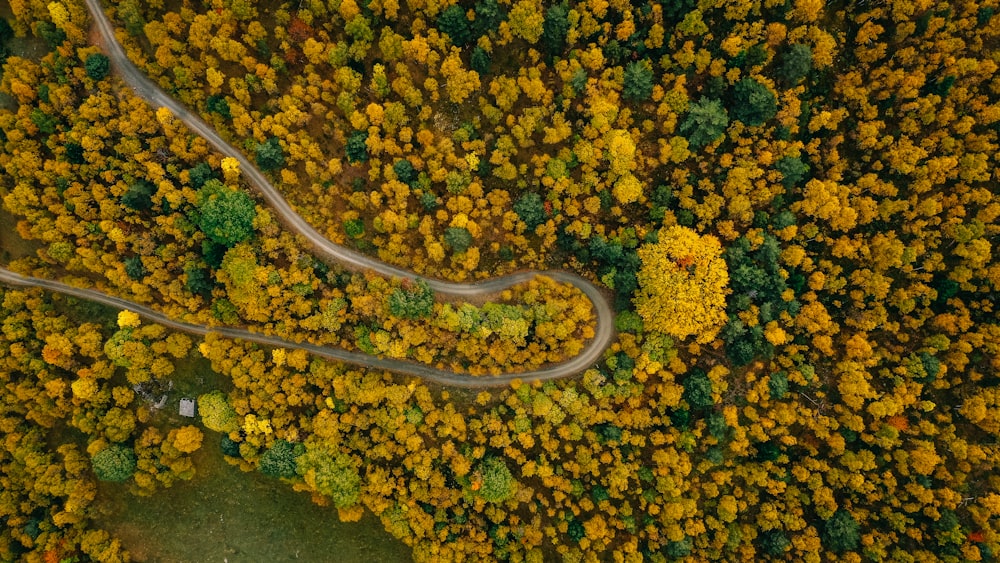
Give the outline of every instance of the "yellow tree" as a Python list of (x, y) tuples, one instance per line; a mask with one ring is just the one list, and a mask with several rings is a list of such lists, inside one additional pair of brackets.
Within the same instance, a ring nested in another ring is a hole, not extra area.
[(675, 226), (660, 231), (658, 242), (643, 245), (637, 252), (642, 263), (638, 276), (639, 289), (635, 301), (637, 311), (643, 319), (646, 329), (662, 332), (679, 339), (695, 336), (698, 342), (710, 342), (726, 320), (725, 303), (729, 280), (727, 268), (722, 256), (722, 248), (717, 238), (710, 235), (700, 236), (691, 228)]

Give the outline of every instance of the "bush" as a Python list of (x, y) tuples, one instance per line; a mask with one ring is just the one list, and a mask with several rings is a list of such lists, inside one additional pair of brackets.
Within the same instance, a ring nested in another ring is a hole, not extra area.
[(651, 65), (646, 61), (635, 61), (628, 64), (625, 69), (623, 84), (623, 97), (628, 100), (639, 102), (649, 99), (653, 91), (653, 73), (651, 69)]
[(777, 100), (773, 92), (765, 85), (751, 78), (744, 78), (735, 85), (733, 100), (733, 109), (734, 117), (749, 126), (758, 126), (763, 124), (774, 117), (777, 112)]
[(92, 459), (92, 467), (96, 476), (99, 480), (111, 482), (123, 482), (131, 478), (135, 471), (137, 460), (135, 453), (131, 448), (119, 445), (112, 445), (96, 454)]
[(688, 112), (679, 127), (680, 133), (686, 136), (690, 145), (696, 149), (701, 148), (712, 143), (725, 133), (729, 123), (728, 113), (719, 100), (702, 97), (700, 100), (689, 105)]
[(94, 80), (99, 81), (106, 77), (110, 71), (110, 62), (108, 57), (100, 53), (92, 53), (85, 59), (85, 70), (87, 75)]
[(273, 171), (282, 167), (285, 162), (285, 157), (283, 150), (277, 137), (272, 137), (265, 142), (256, 144), (255, 158), (257, 165), (264, 171)]

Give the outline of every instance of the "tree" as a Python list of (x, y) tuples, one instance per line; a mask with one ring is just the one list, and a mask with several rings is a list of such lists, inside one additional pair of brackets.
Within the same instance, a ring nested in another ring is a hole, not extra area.
[(87, 75), (94, 80), (99, 81), (106, 77), (110, 71), (110, 62), (108, 57), (100, 53), (90, 53), (85, 60), (85, 70)]
[(637, 276), (639, 288), (634, 301), (637, 311), (642, 318), (646, 329), (658, 331), (679, 339), (695, 336), (698, 342), (708, 342), (713, 339), (727, 318), (725, 314), (725, 298), (728, 291), (729, 276), (718, 239), (711, 235), (700, 236), (691, 228), (676, 226), (660, 231), (658, 242), (645, 244), (637, 250), (641, 266)]
[(206, 182), (198, 192), (197, 203), (197, 226), (211, 240), (228, 248), (253, 237), (253, 224), (256, 214), (254, 202), (246, 193), (229, 187), (217, 180), (213, 179)]
[(301, 455), (296, 458), (297, 473), (302, 476), (306, 483), (320, 493), (329, 497), (337, 508), (348, 508), (357, 504), (360, 496), (361, 488), (361, 478), (352, 458), (345, 454), (338, 454), (334, 455), (321, 450), (311, 450)]
[(797, 157), (783, 157), (775, 163), (775, 167), (782, 175), (782, 184), (787, 190), (801, 183), (807, 176), (810, 170), (809, 166), (802, 162), (801, 158)]
[(447, 35), (451, 38), (452, 44), (458, 47), (465, 47), (474, 39), (472, 27), (466, 16), (466, 10), (457, 4), (453, 4), (441, 12), (438, 17), (437, 24), (438, 30)]
[(545, 222), (547, 217), (544, 207), (544, 203), (540, 195), (535, 192), (526, 192), (513, 204), (513, 210), (525, 224), (529, 232), (534, 232), (535, 228)]
[(831, 518), (825, 521), (821, 537), (822, 543), (826, 548), (838, 554), (856, 549), (860, 543), (860, 529), (859, 525), (851, 513), (844, 509), (838, 509)]
[(479, 46), (477, 46), (472, 51), (470, 58), (470, 67), (481, 75), (485, 75), (489, 73), (490, 70), (491, 60), (490, 54)]
[(475, 20), (472, 24), (476, 34), (480, 36), (493, 32), (498, 29), (499, 25), (506, 19), (506, 13), (496, 0), (478, 0), (474, 6), (475, 16)]
[(444, 237), (445, 242), (456, 254), (460, 254), (466, 251), (471, 245), (473, 240), (469, 231), (463, 227), (450, 227), (445, 230)]
[(189, 184), (195, 189), (201, 189), (207, 181), (217, 177), (215, 172), (206, 162), (201, 162), (189, 170), (188, 169)]
[(710, 407), (714, 404), (712, 396), (712, 382), (703, 370), (693, 370), (683, 383), (684, 390), (683, 397), (693, 409), (702, 409)]
[(626, 66), (624, 74), (623, 89), (623, 97), (628, 100), (639, 102), (649, 99), (653, 91), (653, 73), (651, 69), (651, 64), (647, 61), (633, 61)]
[(125, 271), (129, 278), (136, 281), (141, 281), (149, 273), (142, 261), (141, 257), (137, 256), (131, 256), (124, 259)]
[(792, 85), (798, 84), (803, 79), (804, 79), (812, 68), (812, 50), (808, 45), (802, 44), (794, 44), (786, 51), (782, 57), (782, 63), (778, 73), (779, 77)]
[(559, 55), (565, 50), (567, 37), (570, 26), (568, 17), (569, 12), (565, 3), (560, 3), (549, 7), (545, 14), (543, 25), (542, 40), (544, 46), (547, 52), (551, 55)]
[(156, 186), (150, 182), (143, 180), (138, 180), (130, 185), (127, 191), (121, 197), (122, 204), (136, 211), (147, 211), (151, 209), (153, 205), (152, 197), (156, 190)]
[(239, 422), (238, 415), (228, 401), (226, 395), (218, 390), (199, 396), (197, 400), (198, 412), (205, 427), (216, 432), (230, 433), (239, 429)]
[(764, 553), (772, 557), (778, 557), (783, 554), (791, 543), (786, 534), (780, 530), (768, 530), (758, 536), (761, 548)]
[(700, 148), (710, 144), (723, 135), (729, 123), (728, 113), (719, 100), (703, 97), (698, 101), (689, 105), (688, 112), (679, 127), (680, 133), (686, 136), (690, 145), (695, 148)]
[(418, 280), (412, 287), (398, 288), (388, 298), (389, 311), (393, 315), (401, 318), (410, 319), (427, 318), (433, 312), (434, 298), (434, 293), (425, 280)]
[(96, 476), (99, 480), (111, 482), (123, 482), (131, 478), (136, 469), (137, 459), (134, 451), (130, 448), (116, 444), (108, 447), (95, 454), (92, 459), (92, 467)]
[(264, 171), (273, 171), (282, 167), (285, 162), (285, 157), (283, 150), (277, 137), (271, 137), (266, 142), (256, 144), (255, 157), (258, 166)]
[(303, 444), (293, 444), (285, 440), (279, 439), (261, 456), (258, 468), (265, 475), (276, 478), (290, 478), (296, 476), (296, 458), (306, 452)]
[(765, 85), (752, 78), (743, 78), (734, 86), (733, 103), (733, 111), (734, 117), (749, 126), (758, 126), (773, 118), (777, 112), (777, 100), (775, 94)]
[(413, 183), (418, 179), (418, 174), (412, 163), (407, 159), (399, 159), (393, 165), (393, 170), (398, 180), (412, 187)]
[(345, 151), (347, 158), (350, 163), (356, 163), (365, 162), (369, 159), (368, 148), (366, 142), (368, 138), (368, 131), (354, 131), (347, 140)]
[(479, 464), (477, 473), (481, 481), (477, 494), (489, 503), (501, 503), (513, 497), (517, 490), (517, 482), (502, 459), (494, 457), (488, 457)]

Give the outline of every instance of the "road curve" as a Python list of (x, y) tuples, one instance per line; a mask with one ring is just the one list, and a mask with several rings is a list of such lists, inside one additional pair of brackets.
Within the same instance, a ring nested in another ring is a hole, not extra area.
[(236, 159), (245, 178), (267, 203), (283, 226), (305, 238), (319, 258), (330, 265), (337, 264), (354, 271), (371, 270), (384, 276), (423, 280), (437, 293), (461, 299), (480, 298), (543, 275), (559, 282), (575, 285), (591, 301), (596, 318), (595, 335), (579, 354), (570, 360), (541, 369), (495, 376), (473, 376), (442, 370), (413, 362), (376, 357), (361, 353), (290, 341), (241, 329), (217, 327), (211, 328), (175, 321), (147, 307), (93, 290), (76, 288), (54, 281), (26, 277), (0, 268), (0, 280), (15, 285), (40, 287), (103, 303), (112, 307), (129, 309), (159, 324), (195, 334), (213, 333), (268, 345), (301, 348), (326, 357), (358, 365), (375, 367), (419, 377), (444, 384), (469, 387), (503, 385), (515, 380), (530, 381), (555, 379), (580, 373), (595, 363), (614, 338), (614, 312), (608, 301), (598, 288), (582, 277), (566, 271), (523, 272), (474, 283), (456, 283), (420, 276), (412, 272), (377, 260), (329, 241), (298, 214), (253, 163), (223, 139), (215, 130), (187, 108), (161, 90), (130, 61), (115, 36), (113, 27), (98, 0), (85, 0), (98, 35), (98, 40), (118, 74), (141, 97), (155, 107), (166, 107), (193, 132), (201, 136), (220, 153)]

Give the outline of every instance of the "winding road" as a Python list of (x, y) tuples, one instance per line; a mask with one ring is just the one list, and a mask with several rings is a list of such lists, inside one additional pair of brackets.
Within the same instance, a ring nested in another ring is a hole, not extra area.
[(580, 353), (570, 360), (535, 370), (491, 376), (477, 376), (440, 369), (416, 362), (386, 358), (335, 348), (288, 340), (236, 328), (203, 326), (177, 321), (145, 306), (94, 290), (74, 287), (59, 282), (25, 276), (0, 268), (0, 281), (11, 285), (38, 287), (119, 308), (131, 310), (156, 323), (178, 330), (199, 335), (216, 334), (272, 346), (302, 349), (324, 357), (361, 366), (379, 368), (448, 385), (474, 388), (506, 385), (515, 380), (529, 382), (555, 379), (578, 374), (593, 365), (614, 338), (614, 312), (608, 301), (598, 288), (584, 278), (566, 271), (523, 272), (474, 283), (457, 283), (428, 278), (369, 257), (329, 241), (299, 215), (251, 161), (228, 143), (210, 126), (187, 108), (161, 90), (129, 60), (98, 0), (85, 0), (101, 45), (118, 74), (141, 97), (155, 107), (166, 107), (191, 130), (202, 137), (220, 153), (236, 159), (245, 178), (267, 203), (285, 228), (302, 236), (320, 260), (356, 271), (370, 270), (384, 276), (424, 280), (438, 294), (464, 300), (481, 298), (542, 275), (559, 282), (571, 284), (581, 290), (592, 303), (596, 317), (595, 335)]

